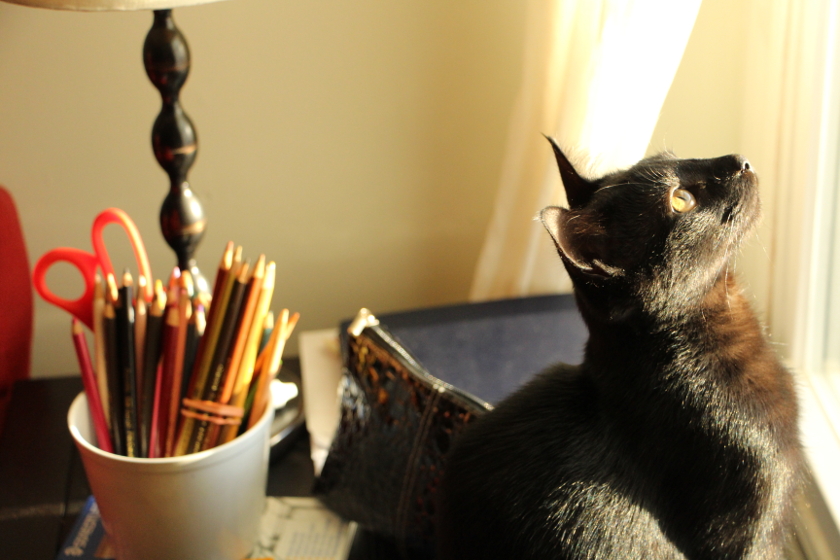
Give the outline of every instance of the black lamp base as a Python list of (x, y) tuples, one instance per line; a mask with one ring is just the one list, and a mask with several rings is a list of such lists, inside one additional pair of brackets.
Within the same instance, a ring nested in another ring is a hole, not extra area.
[(170, 9), (154, 11), (154, 22), (146, 37), (143, 50), (144, 65), (149, 78), (161, 94), (162, 106), (152, 128), (152, 144), (155, 157), (170, 179), (170, 190), (163, 202), (160, 213), (160, 223), (163, 236), (177, 256), (178, 267), (182, 270), (189, 270), (193, 277), (197, 292), (210, 293), (208, 283), (198, 269), (194, 255), (196, 249), (205, 231), (206, 219), (201, 205), (187, 181), (187, 174), (197, 155), (197, 136), (191, 120), (180, 105), (179, 92), (187, 77), (190, 66), (190, 54), (186, 40), (174, 23)]

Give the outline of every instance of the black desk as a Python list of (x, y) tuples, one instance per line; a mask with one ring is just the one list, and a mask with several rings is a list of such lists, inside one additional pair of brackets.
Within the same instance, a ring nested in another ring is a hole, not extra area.
[(89, 492), (79, 456), (75, 449), (66, 424), (66, 415), (70, 404), (82, 387), (80, 377), (19, 381), (14, 388), (3, 433), (0, 437), (0, 556), (7, 558), (53, 559), (57, 550), (72, 525)]
[[(71, 402), (83, 388), (79, 376), (21, 381), (15, 385), (3, 433), (0, 437), (0, 557), (4, 560), (53, 560), (75, 522), (90, 492), (80, 458), (67, 428), (66, 417)], [(308, 439), (305, 435), (294, 442), (287, 453), (273, 462), (269, 470), (267, 493), (273, 496), (309, 496), (314, 478)], [(351, 558), (392, 558), (393, 548), (370, 535), (360, 532), (353, 546)], [(296, 359), (286, 359), (283, 366), (297, 371), (299, 366)]]
[[(492, 403), (507, 395), (529, 377), (553, 362), (579, 363), (587, 333), (571, 295), (555, 295), (457, 305), (380, 315), (380, 319), (433, 374)], [(79, 377), (20, 382), (15, 388), (4, 432), (0, 438), (0, 559), (53, 560), (90, 492), (79, 457), (67, 428), (66, 415), (70, 404), (81, 389)], [(303, 436), (269, 468), (267, 494), (277, 496), (309, 496), (314, 481), (308, 438)], [(396, 550), (391, 544), (362, 531), (358, 531), (350, 557), (354, 559), (397, 558)], [(283, 367), (299, 374), (299, 360), (291, 358), (284, 360)]]

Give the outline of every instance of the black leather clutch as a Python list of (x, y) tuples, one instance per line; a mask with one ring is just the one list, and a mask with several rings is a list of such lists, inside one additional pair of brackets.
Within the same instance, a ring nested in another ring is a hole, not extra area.
[(341, 386), (341, 411), (339, 427), (320, 475), (315, 482), (314, 493), (332, 510), (368, 530), (392, 540), (405, 559), (434, 558), (436, 496), (450, 443), (473, 418), (493, 408), (489, 404), (434, 377), (364, 308), (341, 337), (344, 368)]

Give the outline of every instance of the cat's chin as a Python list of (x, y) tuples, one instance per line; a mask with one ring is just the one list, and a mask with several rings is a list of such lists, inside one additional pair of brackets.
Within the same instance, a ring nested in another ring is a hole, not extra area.
[(758, 177), (753, 168), (747, 163), (748, 167), (735, 175), (732, 179), (733, 200), (725, 206), (721, 216), (721, 225), (740, 229), (740, 239), (752, 233), (760, 222), (762, 211), (759, 194), (759, 184)]

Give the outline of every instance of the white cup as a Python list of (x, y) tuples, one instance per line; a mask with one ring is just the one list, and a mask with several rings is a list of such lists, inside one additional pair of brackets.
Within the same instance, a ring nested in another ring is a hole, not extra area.
[(180, 457), (155, 459), (131, 458), (104, 452), (91, 443), (96, 441), (85, 395), (80, 393), (68, 411), (68, 426), (80, 453), (91, 489), (96, 499), (105, 529), (113, 543), (118, 560), (241, 560), (251, 551), (257, 539), (260, 518), (264, 508), (269, 454), (269, 430), (274, 410), (270, 406), (254, 427), (234, 440), (209, 450)]

